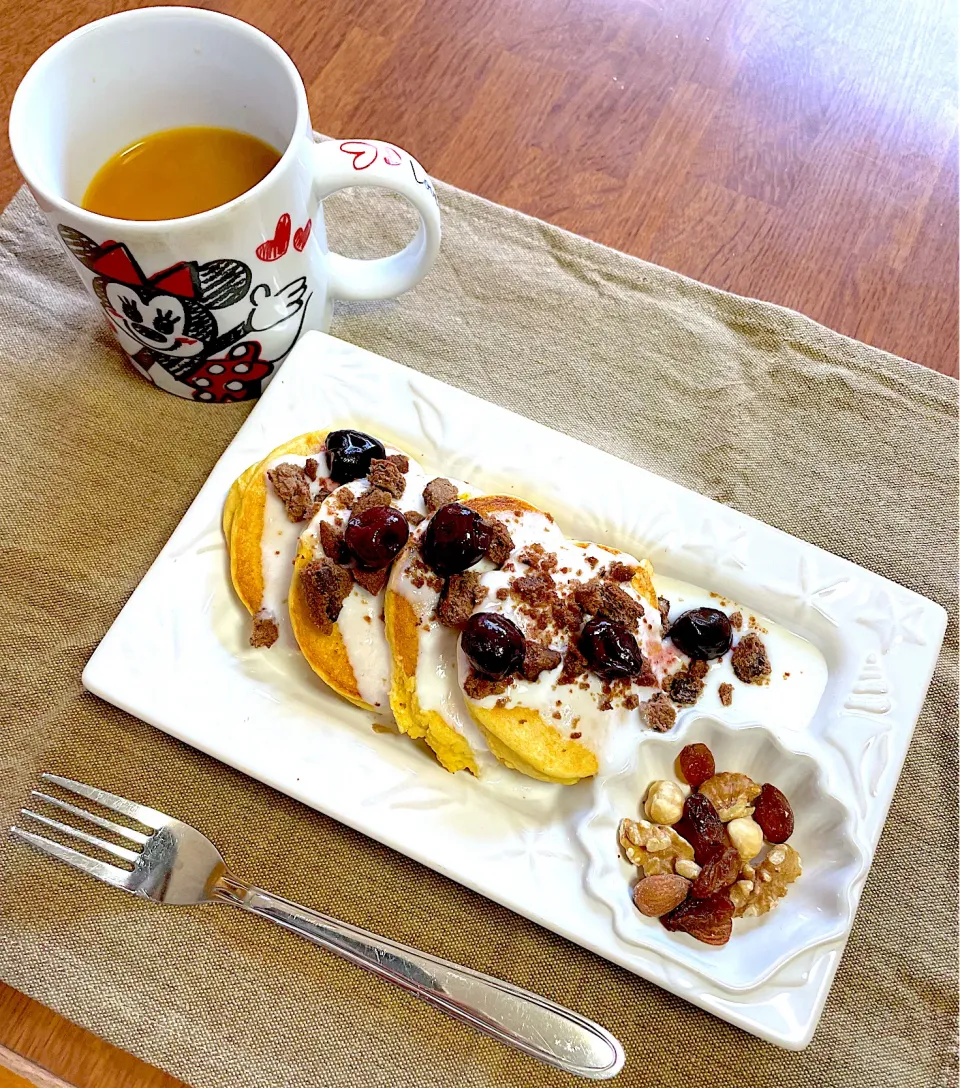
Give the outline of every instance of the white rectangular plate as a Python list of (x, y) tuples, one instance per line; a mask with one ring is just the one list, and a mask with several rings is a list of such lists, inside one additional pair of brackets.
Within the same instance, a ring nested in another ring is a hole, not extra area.
[[(82, 677), (88, 690), (184, 741), (769, 1041), (793, 1050), (807, 1045), (823, 1008), (939, 651), (947, 617), (942, 607), (876, 575), (688, 490), (435, 380), (329, 336), (311, 332), (301, 341), (220, 460), (189, 510), (90, 660)], [(373, 731), (371, 716), (334, 697), (294, 652), (253, 650), (248, 646), (249, 618), (233, 595), (219, 519), (229, 485), (245, 468), (292, 435), (355, 424), (406, 450), (431, 472), (466, 479), (490, 492), (515, 491), (553, 513), (568, 534), (651, 558), (657, 573), (708, 587), (807, 640), (813, 667), (825, 671), (826, 689), (799, 717), (779, 714), (774, 690), (769, 716), (752, 690), (726, 710), (715, 701), (686, 713), (666, 738), (654, 736), (612, 773), (572, 788), (545, 786), (506, 772), (493, 784), (448, 774), (405, 738)], [(610, 820), (635, 813), (646, 772), (669, 766), (669, 746), (705, 738), (758, 759), (757, 778), (769, 763), (811, 804), (804, 876), (776, 913), (743, 923), (726, 950), (709, 949), (618, 907), (620, 866)], [(844, 847), (832, 858), (821, 851), (812, 829), (842, 836)]]

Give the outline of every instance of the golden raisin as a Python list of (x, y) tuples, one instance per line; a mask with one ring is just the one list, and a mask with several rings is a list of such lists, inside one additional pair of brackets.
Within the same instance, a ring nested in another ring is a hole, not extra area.
[(677, 760), (677, 770), (680, 778), (695, 789), (715, 774), (715, 763), (714, 758), (708, 746), (702, 743), (696, 743), (685, 746), (681, 751)]

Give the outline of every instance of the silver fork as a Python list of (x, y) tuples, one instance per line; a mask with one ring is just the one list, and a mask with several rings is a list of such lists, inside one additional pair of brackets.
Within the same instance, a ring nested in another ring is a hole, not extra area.
[(239, 881), (228, 873), (223, 858), (212, 842), (191, 826), (161, 812), (75, 780), (44, 773), (41, 779), (152, 829), (148, 835), (45, 793), (33, 790), (32, 797), (133, 845), (124, 847), (39, 812), (22, 808), (22, 816), (127, 862), (133, 869), (113, 865), (36, 833), (15, 826), (10, 834), (43, 852), (117, 888), (162, 904), (191, 905), (215, 902), (228, 903), (269, 920), (394, 983), (448, 1015), (540, 1061), (587, 1079), (600, 1080), (616, 1076), (626, 1060), (620, 1042), (601, 1026), (546, 999), (505, 982), (376, 935)]

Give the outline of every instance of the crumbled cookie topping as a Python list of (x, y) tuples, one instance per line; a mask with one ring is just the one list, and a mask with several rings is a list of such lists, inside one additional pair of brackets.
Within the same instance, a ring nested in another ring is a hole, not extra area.
[(465, 681), (463, 686), (465, 694), (472, 700), (481, 700), (491, 695), (502, 695), (510, 686), (513, 682), (512, 677), (501, 680), (493, 680), (472, 671)]
[(256, 648), (266, 648), (272, 646), (277, 640), (279, 636), (279, 629), (275, 617), (267, 609), (260, 609), (252, 618), (252, 632), (250, 638), (250, 645)]
[(537, 641), (528, 639), (525, 644), (525, 652), (522, 670), (523, 677), (528, 681), (535, 681), (542, 672), (554, 669), (561, 661), (561, 655), (558, 651), (543, 645)]
[(733, 650), (731, 661), (735, 675), (745, 684), (765, 684), (771, 674), (771, 664), (764, 645), (760, 638), (754, 633), (748, 633), (741, 638)]
[(351, 505), (351, 514), (356, 515), (369, 508), (381, 506), (391, 506), (393, 497), (388, 491), (375, 487), (371, 487), (363, 492)]
[(657, 600), (663, 633), (666, 634), (669, 624), (669, 620), (670, 602), (664, 596), (658, 596)]
[(643, 705), (642, 713), (644, 720), (648, 727), (657, 732), (668, 732), (676, 722), (677, 712), (667, 695), (661, 692), (655, 695)]
[(448, 578), (441, 593), (437, 608), (437, 617), (440, 623), (451, 628), (458, 629), (463, 627), (476, 607), (482, 602), (486, 595), (486, 588), (481, 584), (479, 574), (469, 570), (462, 573), (453, 575)]
[(670, 678), (668, 691), (672, 700), (679, 705), (692, 705), (697, 702), (704, 689), (704, 680), (709, 668), (708, 662), (700, 660), (691, 660), (688, 665)]
[(313, 621), (322, 633), (327, 634), (332, 630), (333, 622), (338, 618), (344, 601), (352, 589), (353, 580), (349, 571), (328, 558), (314, 559), (301, 569), (299, 579), (310, 616)]
[(405, 490), (405, 482), (403, 473), (394, 461), (387, 459), (373, 459), (367, 477), (372, 489), (380, 489), (390, 494), (394, 499), (401, 499)]
[(617, 582), (630, 582), (636, 573), (638, 568), (624, 563), (620, 561), (614, 561), (606, 572), (606, 576)]
[(322, 550), (326, 556), (341, 565), (346, 562), (347, 556), (342, 530), (337, 528), (333, 523), (321, 520), (319, 524), (319, 537)]
[(299, 522), (305, 519), (314, 506), (314, 500), (311, 495), (310, 480), (303, 468), (294, 464), (285, 462), (266, 472), (275, 493), (284, 505), (288, 519), (292, 522)]
[(350, 570), (354, 581), (373, 596), (378, 595), (385, 587), (389, 574), (389, 567), (368, 571), (356, 567)]
[(487, 549), (486, 555), (495, 566), (502, 567), (507, 560), (514, 547), (514, 543), (505, 525), (497, 519), (490, 519), (485, 522), (491, 532), (491, 542)]
[(456, 487), (448, 480), (444, 478), (436, 478), (428, 483), (424, 488), (422, 494), (428, 514), (432, 516), (440, 507), (456, 500), (459, 494)]

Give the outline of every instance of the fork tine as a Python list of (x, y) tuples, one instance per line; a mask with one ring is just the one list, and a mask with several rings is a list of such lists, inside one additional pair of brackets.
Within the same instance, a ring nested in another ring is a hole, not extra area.
[(161, 812), (98, 788), (89, 786), (81, 782), (49, 773), (42, 773), (40, 779), (54, 783), (69, 791), (93, 801), (103, 806), (126, 815), (155, 830), (168, 825), (172, 822), (172, 818)]
[(12, 836), (31, 845), (41, 852), (55, 858), (112, 886), (130, 890), (129, 879), (133, 875), (126, 870), (94, 858), (41, 836), (14, 826), (9, 830)]
[(140, 857), (139, 853), (113, 844), (96, 836), (87, 833), (76, 828), (27, 809), (20, 809), (21, 815), (65, 834), (70, 835), (79, 840), (129, 862), (135, 864)]
[(32, 790), (31, 795), (49, 804), (90, 822), (116, 835), (143, 846), (147, 841), (149, 836), (124, 826), (117, 824), (112, 821), (37, 790)]

